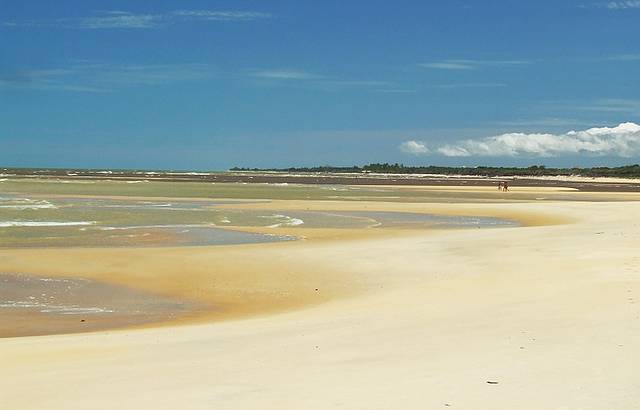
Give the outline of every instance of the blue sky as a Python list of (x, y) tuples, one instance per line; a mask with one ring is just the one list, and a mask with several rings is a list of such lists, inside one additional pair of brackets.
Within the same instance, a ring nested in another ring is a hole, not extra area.
[(370, 1), (4, 1), (0, 5), (0, 166), (151, 168), (223, 170), (236, 165), (266, 167), (317, 165), (348, 165), (378, 162), (449, 165), (521, 165), (542, 164), (561, 166), (617, 165), (640, 162), (640, 130), (632, 126), (640, 122), (640, 1)]

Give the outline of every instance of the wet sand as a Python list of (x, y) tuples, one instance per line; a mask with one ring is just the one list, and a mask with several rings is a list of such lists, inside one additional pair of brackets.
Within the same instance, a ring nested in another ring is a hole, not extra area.
[[(144, 300), (152, 297), (186, 307), (184, 312), (156, 312), (152, 309), (139, 316), (109, 314), (96, 317), (90, 322), (76, 322), (65, 316), (34, 321), (29, 328), (22, 319), (11, 316), (20, 313), (36, 319), (34, 314), (23, 309), (4, 310), (7, 323), (0, 331), (0, 336), (52, 334), (111, 329), (149, 324), (170, 326), (176, 323), (197, 323), (263, 315), (326, 302), (333, 299), (356, 295), (366, 290), (339, 271), (332, 271), (325, 266), (332, 263), (319, 258), (310, 267), (306, 258), (293, 257), (297, 253), (312, 255), (316, 246), (326, 247), (326, 242), (393, 237), (415, 237), (435, 232), (438, 225), (416, 224), (413, 229), (406, 225), (389, 223), (389, 227), (374, 228), (375, 224), (361, 228), (312, 228), (305, 226), (226, 227), (225, 232), (254, 234), (264, 233), (278, 237), (299, 238), (295, 242), (191, 247), (148, 247), (145, 241), (129, 247), (107, 247), (85, 246), (9, 249), (0, 249), (1, 265), (5, 271), (16, 272), (29, 277), (31, 272), (46, 272), (48, 280), (68, 281), (75, 278), (97, 284), (97, 289), (88, 288), (84, 299), (99, 304), (110, 298), (117, 298), (108, 306), (124, 305), (117, 310), (125, 313), (130, 305), (144, 305)], [(376, 202), (312, 201), (269, 201), (228, 205), (236, 209), (254, 209), (280, 211), (327, 211), (347, 214), (351, 213), (403, 215), (429, 217), (435, 213), (443, 221), (455, 222), (457, 217), (473, 215), (483, 218), (503, 218), (507, 227), (517, 223), (530, 226), (560, 223), (565, 221), (548, 214), (531, 212), (509, 212), (498, 207), (482, 205), (404, 204)], [(445, 224), (438, 229), (453, 229)], [(77, 303), (78, 295), (68, 303)], [(481, 224), (469, 228), (483, 228)]]
[(0, 273), (0, 338), (9, 337), (75, 333), (137, 326), (186, 318), (198, 311), (199, 306), (192, 305), (173, 299), (165, 298), (133, 289), (81, 278), (59, 277), (54, 278), (42, 276)]
[(638, 255), (640, 202), (607, 202), (604, 194), (601, 202), (528, 201), (493, 204), (434, 204), (326, 201), (275, 201), (271, 203), (234, 205), (270, 209), (319, 209), (341, 211), (399, 211), (506, 217), (520, 221), (523, 227), (473, 230), (339, 229), (272, 228), (270, 232), (300, 234), (308, 239), (296, 242), (195, 248), (0, 250), (0, 269), (13, 273), (46, 272), (47, 277), (84, 277), (184, 301), (216, 304), (221, 309), (205, 320), (155, 328), (0, 340), (2, 399), (10, 408), (309, 408), (401, 408), (572, 409), (633, 408), (640, 400), (640, 388), (635, 377), (639, 354), (640, 259)]

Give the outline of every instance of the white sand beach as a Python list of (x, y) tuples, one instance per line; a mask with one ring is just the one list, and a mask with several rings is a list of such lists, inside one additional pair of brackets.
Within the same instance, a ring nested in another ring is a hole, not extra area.
[[(10, 409), (437, 409), (633, 409), (640, 403), (639, 353), (640, 337), (640, 202), (532, 201), (491, 204), (428, 204), (307, 201), (281, 201), (279, 209), (369, 209), (502, 216), (519, 219), (525, 226), (513, 228), (452, 230), (316, 230), (300, 228), (275, 228), (276, 232), (302, 234), (308, 239), (292, 242), (212, 247), (156, 249), (0, 249), (0, 271), (88, 277), (220, 307), (221, 311), (186, 321), (153, 327), (74, 334), (0, 339), (0, 407)], [(263, 203), (236, 206), (269, 207)]]

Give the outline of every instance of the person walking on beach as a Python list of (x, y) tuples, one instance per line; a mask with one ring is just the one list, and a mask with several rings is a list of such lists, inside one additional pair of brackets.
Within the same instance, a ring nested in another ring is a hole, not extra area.
[(508, 191), (508, 182), (506, 181), (504, 182), (503, 183), (503, 188), (502, 186), (503, 191), (506, 191), (504, 192)]
[(498, 190), (501, 191), (502, 191), (503, 187), (503, 182), (501, 181), (499, 181), (498, 186)]

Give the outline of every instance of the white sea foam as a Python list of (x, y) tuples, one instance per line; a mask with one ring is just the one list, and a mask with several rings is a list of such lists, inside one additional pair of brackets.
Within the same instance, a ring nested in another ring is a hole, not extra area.
[(200, 228), (215, 227), (215, 224), (179, 224), (175, 225), (151, 225), (129, 226), (121, 226), (117, 227), (111, 226), (104, 226), (96, 227), (96, 229), (105, 231), (120, 230), (144, 229), (163, 228)]
[(94, 184), (95, 182), (96, 181), (76, 180), (47, 180), (41, 182), (54, 182), (66, 184)]
[(15, 203), (11, 203), (7, 205), (0, 205), (0, 209), (15, 209), (19, 210), (40, 209), (57, 209), (57, 207), (51, 203), (47, 201), (43, 200), (37, 202), (29, 199), (18, 199), (12, 201)]
[(37, 309), (42, 313), (54, 313), (70, 315), (75, 314), (86, 314), (109, 313), (115, 312), (114, 310), (100, 307), (82, 307), (78, 305), (55, 305), (34, 301), (15, 301), (9, 300), (4, 302), (0, 302), (0, 308), (24, 308)]
[(184, 175), (199, 176), (203, 176), (212, 175), (211, 173), (195, 172), (167, 172), (164, 174), (169, 175)]
[(48, 308), (42, 309), (41, 308), (40, 312), (45, 313), (55, 313), (68, 315), (83, 314), (113, 313), (115, 311), (111, 309), (96, 307), (82, 307), (73, 305), (71, 306), (63, 306), (52, 306)]
[(81, 226), (92, 225), (96, 223), (95, 221), (87, 221), (69, 222), (47, 221), (0, 221), (0, 227), (42, 227), (65, 226)]
[(113, 208), (136, 209), (149, 209), (160, 208), (164, 210), (181, 211), (188, 210), (199, 211), (203, 209), (194, 208), (176, 207), (172, 204), (102, 204), (98, 207), (105, 208)]
[(117, 235), (109, 235), (110, 238), (124, 238), (122, 237), (131, 238), (142, 237), (146, 237), (152, 235), (149, 233), (144, 233), (140, 234), (135, 234)]
[[(38, 278), (37, 280), (44, 282), (48, 282), (65, 283), (74, 283), (74, 281), (68, 279), (50, 278)], [(80, 281), (88, 281), (85, 279), (75, 279), (75, 282)]]
[(287, 226), (298, 226), (304, 224), (304, 222), (302, 219), (290, 217), (289, 216), (276, 214), (277, 215), (272, 215), (273, 218), (276, 218), (284, 221), (271, 225), (267, 227), (272, 228)]
[(51, 204), (34, 204), (32, 205), (0, 205), (0, 208), (5, 209), (27, 210), (42, 209), (56, 209), (57, 207)]

